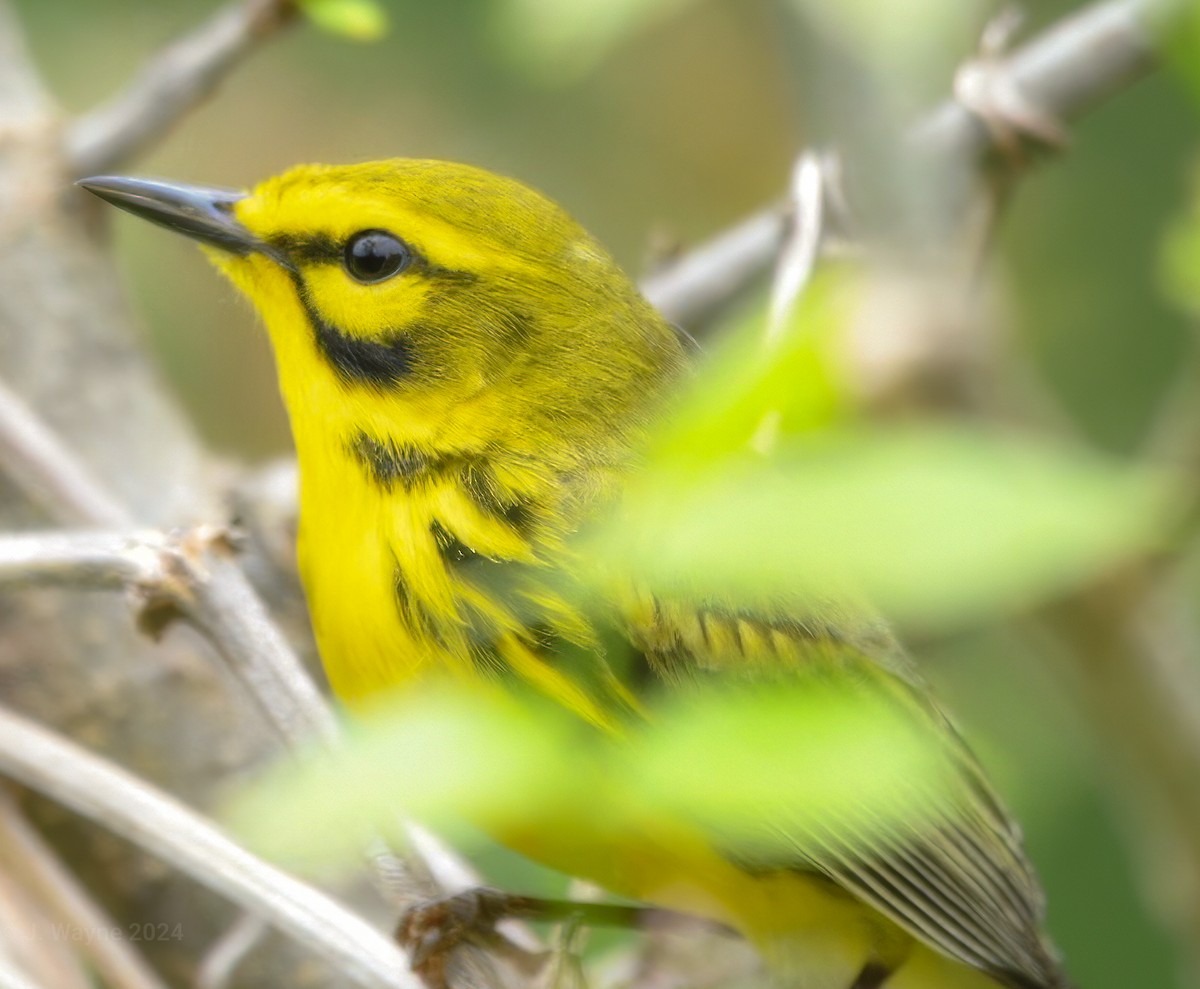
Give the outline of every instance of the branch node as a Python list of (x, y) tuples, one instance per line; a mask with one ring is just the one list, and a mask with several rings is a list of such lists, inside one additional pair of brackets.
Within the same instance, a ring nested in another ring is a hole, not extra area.
[(1052, 113), (1039, 106), (1022, 91), (1008, 63), (1009, 47), (1024, 20), (1023, 14), (1017, 7), (1007, 7), (989, 21), (982, 32), (976, 54), (961, 64), (953, 78), (953, 98), (980, 121), (986, 129), (994, 146), (1014, 165), (1025, 164), (1025, 147), (1028, 142), (1057, 152), (1069, 146), (1069, 134), (1064, 124)]

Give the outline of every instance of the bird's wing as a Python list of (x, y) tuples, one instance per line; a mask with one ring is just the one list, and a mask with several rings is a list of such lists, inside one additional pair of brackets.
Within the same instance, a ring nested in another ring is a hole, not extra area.
[(868, 806), (845, 808), (835, 816), (817, 815), (779, 825), (772, 849), (786, 849), (781, 861), (746, 863), (761, 868), (795, 868), (820, 873), (939, 952), (988, 973), (1013, 989), (1051, 989), (1063, 984), (1056, 955), (1042, 935), (1043, 894), (1022, 849), (1021, 833), (990, 787), (978, 763), (946, 716), (937, 708), (887, 631), (823, 608), (824, 619), (787, 617), (707, 606), (682, 606), (643, 596), (625, 608), (631, 638), (654, 670), (670, 680), (708, 675), (777, 679), (784, 670), (842, 671), (847, 681), (882, 698), (938, 747), (951, 771), (949, 786), (921, 794), (922, 780), (912, 780), (915, 814), (896, 815)]

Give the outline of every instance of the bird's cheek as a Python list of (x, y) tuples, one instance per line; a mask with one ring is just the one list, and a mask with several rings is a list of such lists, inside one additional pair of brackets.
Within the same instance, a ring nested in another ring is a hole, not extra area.
[(294, 291), (290, 277), (278, 264), (259, 254), (240, 256), (202, 245), (203, 251), (214, 266), (226, 277), (264, 313), (270, 305), (278, 305), (284, 297), (291, 295)]

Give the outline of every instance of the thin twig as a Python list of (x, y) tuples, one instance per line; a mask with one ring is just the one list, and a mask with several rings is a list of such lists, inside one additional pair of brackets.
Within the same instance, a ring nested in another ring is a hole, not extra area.
[[(798, 157), (793, 169), (790, 193), (792, 222), (790, 231), (779, 253), (772, 285), (766, 331), (766, 347), (773, 348), (786, 338), (796, 308), (812, 278), (819, 255), (825, 228), (825, 188), (824, 167), (821, 155), (807, 150)], [(776, 444), (782, 413), (777, 407), (765, 412), (751, 440), (751, 447), (761, 454), (769, 454)]]
[(824, 217), (825, 185), (822, 158), (818, 153), (810, 151), (799, 156), (793, 170), (790, 194), (792, 220), (790, 234), (785, 240), (778, 258), (772, 289), (767, 324), (767, 343), (772, 346), (784, 337), (796, 306), (812, 278), (820, 249), (825, 226)]
[(64, 532), (28, 533), (0, 536), (0, 587), (52, 585), (92, 589), (129, 589), (140, 610), (140, 620), (152, 628), (173, 617), (185, 618), (208, 638), (232, 672), (243, 682), (277, 732), (293, 747), (334, 737), (336, 729), (332, 713), (233, 559), (223, 530), (203, 527), (173, 536), (156, 533)]
[(323, 894), (252, 855), (196, 813), (122, 769), (18, 715), (0, 708), (0, 772), (110, 829), (188, 873), (199, 882), (250, 911), (259, 914), (333, 964), (348, 978), (363, 986), (418, 989), (419, 983), (409, 973), (406, 958), (392, 940)]
[[(0, 787), (0, 860), (6, 860), (10, 873), (19, 876), (26, 889), (30, 890), (66, 928), (76, 931), (94, 932), (114, 930), (117, 924), (91, 897), (22, 815), (14, 800)], [(126, 939), (111, 937), (86, 937), (79, 940), (79, 948), (110, 989), (165, 989), (165, 985)]]
[(671, 322), (690, 328), (697, 327), (751, 284), (768, 268), (779, 249), (787, 230), (787, 211), (781, 206), (773, 206), (756, 213), (671, 262), (642, 282), (641, 288), (644, 295)]
[(198, 530), (183, 541), (181, 553), (172, 556), (174, 578), (183, 581), (186, 591), (178, 603), (185, 618), (209, 639), (229, 668), (241, 681), (289, 746), (294, 749), (317, 740), (332, 741), (337, 735), (336, 723), (330, 708), (229, 551), (229, 545), (217, 529)]
[(31, 977), (16, 967), (14, 963), (0, 952), (0, 989), (50, 989), (33, 981)]
[(119, 527), (132, 525), (130, 514), (90, 473), (49, 427), (10, 389), (0, 381), (0, 461), (6, 474), (37, 504), (55, 520), (64, 523)]
[[(1145, 74), (1156, 63), (1151, 19), (1168, 17), (1180, 4), (1171, 0), (1106, 0), (1061, 21), (994, 66), (995, 77), (1045, 115), (1061, 121), (1077, 117), (1107, 95)], [(752, 283), (771, 265), (779, 250), (787, 229), (784, 206), (766, 208), (688, 253), (642, 283), (645, 295), (671, 321), (690, 328), (704, 321)], [(923, 118), (909, 131), (911, 149), (940, 173), (965, 175), (994, 145), (995, 136), (969, 109), (950, 99)]]
[(0, 957), (6, 957), (24, 974), (38, 983), (58, 989), (93, 989), (80, 953), (81, 945), (55, 931), (50, 918), (20, 880), (6, 869), (0, 868)]
[(64, 142), (70, 176), (79, 177), (106, 171), (149, 147), (209, 95), (239, 61), (295, 17), (295, 0), (239, 0), (222, 8), (206, 22), (159, 53), (121, 94), (73, 122), (66, 131)]
[(265, 922), (255, 914), (244, 913), (214, 944), (202, 959), (198, 967), (194, 982), (196, 989), (226, 989), (237, 969), (260, 941), (267, 928)]
[(0, 589), (45, 586), (63, 586), (86, 590), (113, 590), (155, 583), (162, 578), (157, 556), (167, 545), (166, 537), (156, 533), (56, 532), (11, 534), (0, 536)]
[(49, 108), (49, 100), (28, 51), (22, 32), (18, 28), (17, 16), (9, 0), (0, 0), (0, 127), (6, 128), (23, 125), (42, 118)]

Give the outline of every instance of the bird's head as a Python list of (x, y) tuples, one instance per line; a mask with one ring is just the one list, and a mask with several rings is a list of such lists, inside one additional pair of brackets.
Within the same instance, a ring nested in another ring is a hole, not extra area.
[(467, 441), (503, 442), (502, 433), (555, 431), (577, 440), (600, 420), (619, 433), (625, 410), (645, 408), (647, 395), (681, 363), (679, 342), (602, 247), (557, 205), (520, 183), (469, 166), (436, 161), (394, 160), (349, 166), (301, 166), (262, 183), (248, 194), (123, 177), (85, 179), (80, 185), (115, 205), (201, 241), (216, 264), (254, 303), (269, 329), (294, 426), (316, 415), (311, 428), (361, 428), (363, 416), (407, 433), (403, 442)]

